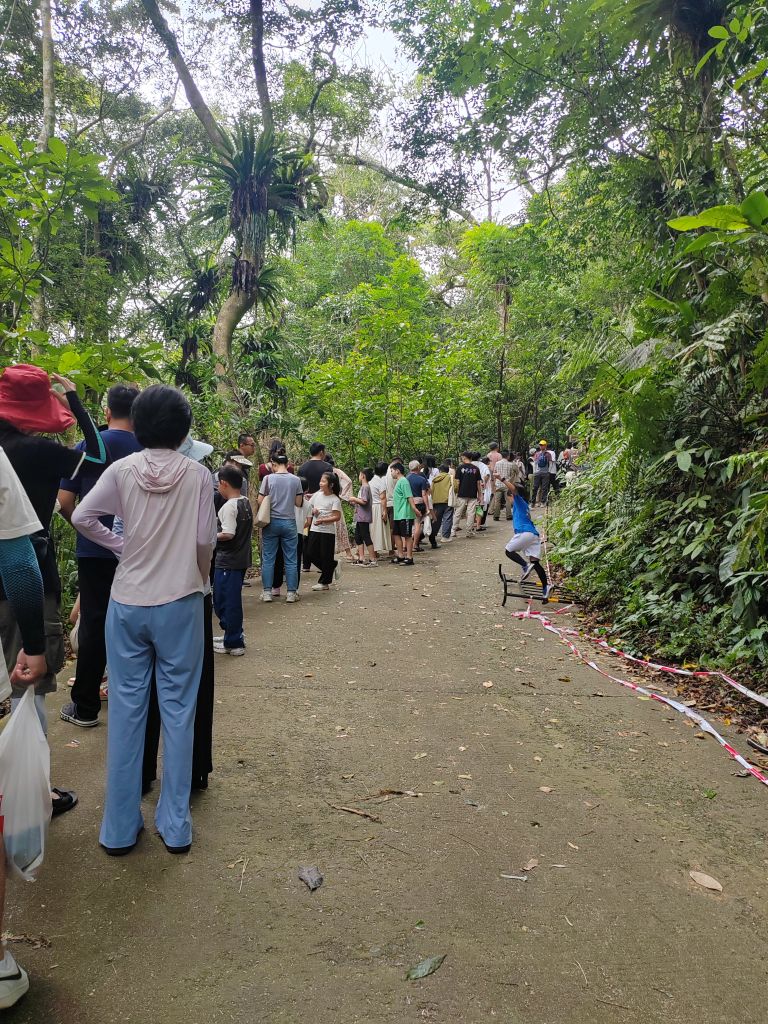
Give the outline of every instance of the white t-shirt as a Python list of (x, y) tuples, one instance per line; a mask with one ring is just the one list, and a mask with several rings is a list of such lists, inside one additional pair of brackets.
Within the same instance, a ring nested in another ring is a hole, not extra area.
[(220, 532), (235, 536), (237, 529), (238, 508), (239, 498), (231, 498), (226, 501), (218, 511), (218, 518), (220, 526)]
[(301, 507), (295, 507), (295, 517), (298, 535), (302, 535), (304, 532), (306, 520), (311, 514), (311, 509), (309, 499), (305, 496)]
[[(0, 447), (0, 540), (11, 540), (30, 535), (42, 530), (42, 526), (5, 452)], [(12, 692), (0, 641), (0, 699), (6, 699)]]
[[(315, 509), (324, 514), (330, 513), (334, 511), (342, 512), (342, 506), (340, 498), (332, 494), (325, 495), (318, 491), (307, 502), (308, 514), (312, 514)], [(335, 534), (336, 530), (336, 521), (328, 523), (318, 523), (316, 518), (313, 517), (310, 532), (315, 532), (329, 534)]]
[(5, 452), (0, 447), (0, 540), (7, 540), (27, 536), (43, 529), (25, 492)]
[(371, 495), (372, 508), (376, 506), (380, 506), (382, 491), (386, 492), (386, 480), (378, 475), (374, 475), (369, 483)]

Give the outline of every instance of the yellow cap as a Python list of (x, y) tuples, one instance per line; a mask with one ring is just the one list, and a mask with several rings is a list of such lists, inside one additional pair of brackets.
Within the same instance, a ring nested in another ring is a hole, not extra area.
[(548, 443), (546, 440), (542, 439), (539, 443), (541, 445), (547, 446), (547, 442)]

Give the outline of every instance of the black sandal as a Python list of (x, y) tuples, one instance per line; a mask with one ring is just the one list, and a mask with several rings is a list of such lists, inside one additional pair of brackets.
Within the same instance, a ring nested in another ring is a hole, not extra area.
[(51, 787), (52, 799), (52, 817), (60, 815), (74, 808), (78, 802), (78, 795), (73, 791), (62, 790), (56, 787)]

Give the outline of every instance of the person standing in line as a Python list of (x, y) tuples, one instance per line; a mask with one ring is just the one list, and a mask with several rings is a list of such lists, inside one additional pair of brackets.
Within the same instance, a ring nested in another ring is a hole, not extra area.
[[(421, 543), (423, 525), (429, 513), (428, 503), (430, 491), (429, 483), (425, 474), (421, 467), (419, 460), (410, 460), (408, 470), (407, 480), (410, 486), (417, 516), (414, 524), (413, 545), (413, 550), (421, 553), (420, 541)], [(433, 548), (438, 547), (433, 537), (430, 533), (430, 541)]]
[(466, 516), (467, 532), (467, 539), (475, 537), (475, 514), (478, 503), (482, 501), (483, 483), (480, 471), (473, 461), (473, 452), (465, 451), (461, 456), (461, 461), (456, 471), (456, 500), (452, 525), (451, 539), (455, 538), (462, 518)]
[[(154, 821), (168, 853), (181, 854), (191, 849), (192, 823), (189, 805), (196, 702), (204, 653), (203, 595), (216, 539), (216, 522), (209, 471), (177, 451), (190, 431), (192, 412), (186, 397), (176, 389), (159, 383), (141, 392), (132, 408), (135, 436), (144, 449), (110, 466), (72, 514), (72, 523), (79, 532), (119, 556), (107, 619), (107, 644), (110, 685), (106, 796), (99, 842), (108, 855), (127, 855), (135, 846), (144, 825), (141, 811), (142, 763), (152, 671), (154, 667), (163, 733), (163, 778)], [(101, 523), (100, 516), (119, 516), (124, 526), (120, 537)]]
[[(11, 677), (18, 686), (28, 687), (48, 672), (45, 654), (44, 597), (42, 575), (31, 537), (43, 529), (19, 480), (4, 451), (0, 447), (0, 577), (17, 622), (22, 642)], [(15, 960), (4, 939), (0, 937), (0, 1009), (7, 1009), (16, 1004), (29, 989), (28, 974)], [(5, 899), (7, 867), (2, 835), (0, 830), (0, 936), (4, 935)], [(0, 642), (0, 690), (7, 694), (12, 688)], [(45, 700), (40, 696), (35, 702)]]
[(473, 463), (480, 471), (482, 483), (482, 490), (476, 511), (477, 531), (486, 531), (486, 520), (492, 495), (492, 475), (490, 470), (488, 457), (482, 457), (478, 451), (473, 453)]
[(449, 502), (453, 486), (453, 481), (447, 463), (442, 463), (438, 469), (431, 483), (433, 504), (433, 509), (435, 516), (433, 527), (433, 537), (441, 536), (444, 541), (446, 536), (442, 531), (446, 513), (449, 508)]
[[(351, 562), (353, 558), (350, 534), (343, 511), (345, 503), (349, 504), (354, 491), (352, 478), (344, 471), (337, 467), (333, 458), (330, 454), (326, 454), (326, 458), (339, 481), (340, 489), (340, 496), (342, 503), (342, 516), (336, 523), (336, 533), (337, 537), (336, 548), (336, 554), (342, 554), (346, 562)], [(340, 577), (341, 562), (339, 560), (335, 575), (337, 582)]]
[(395, 564), (404, 565), (414, 565), (413, 552), (414, 547), (413, 536), (414, 522), (418, 519), (420, 514), (408, 479), (405, 475), (405, 468), (402, 463), (395, 463), (390, 468), (395, 479), (393, 536), (396, 544), (396, 554), (393, 560)]
[(237, 657), (245, 655), (245, 639), (243, 633), (242, 587), (245, 572), (250, 563), (253, 528), (253, 514), (249, 499), (241, 494), (242, 476), (235, 468), (223, 467), (219, 472), (219, 491), (226, 500), (218, 513), (219, 527), (215, 563), (213, 604), (225, 635), (214, 639), (215, 652)]
[[(284, 442), (278, 438), (273, 438), (270, 442), (268, 458), (265, 463), (261, 463), (258, 467), (259, 482), (263, 481), (264, 478), (272, 472), (271, 461), (274, 456), (279, 454), (286, 455), (286, 448)], [(288, 461), (287, 468), (289, 473), (295, 473), (295, 467)]]
[[(78, 397), (74, 383), (58, 375), (51, 377), (60, 391), (54, 389), (47, 373), (38, 367), (22, 364), (6, 368), (0, 377), (0, 444), (17, 475), (43, 529), (32, 538), (43, 578), (45, 614), (47, 672), (36, 680), (35, 687), (37, 712), (46, 735), (47, 725), (44, 696), (56, 690), (56, 676), (65, 663), (64, 643), (60, 615), (61, 587), (55, 549), (50, 527), (60, 482), (63, 477), (74, 479), (85, 467), (105, 465), (107, 458), (102, 438)], [(22, 646), (21, 637), (11, 605), (0, 591), (0, 636), (8, 669), (12, 667)], [(77, 420), (85, 440), (84, 450), (76, 451), (38, 434), (63, 434)], [(52, 806), (54, 816), (70, 810), (78, 803), (74, 792), (52, 787)], [(16, 706), (26, 687), (13, 684), (12, 708)]]
[(278, 549), (282, 552), (287, 588), (286, 603), (296, 603), (299, 599), (298, 589), (299, 581), (297, 556), (298, 540), (295, 509), (303, 507), (304, 495), (299, 479), (288, 471), (288, 460), (282, 449), (271, 458), (272, 472), (262, 480), (258, 502), (260, 506), (269, 494), (270, 502), (270, 523), (262, 529), (262, 602), (272, 602), (275, 563)]
[(434, 479), (437, 475), (439, 471), (437, 465), (437, 461), (434, 455), (426, 454), (421, 461), (422, 470), (423, 474), (431, 486)]
[(489, 450), (487, 454), (489, 468), (490, 468), (493, 473), (497, 464), (503, 457), (503, 453), (500, 452), (498, 443), (492, 442), (489, 446)]
[(318, 491), (323, 474), (333, 471), (333, 467), (326, 459), (326, 452), (325, 445), (321, 442), (313, 442), (310, 447), (310, 459), (303, 463), (298, 470), (298, 475), (307, 478), (307, 493), (310, 497)]
[(379, 462), (375, 468), (375, 472), (369, 483), (371, 494), (371, 508), (372, 512), (371, 531), (372, 543), (377, 556), (389, 553), (392, 548), (391, 532), (387, 514), (387, 501), (386, 478), (388, 467), (386, 462)]
[(448, 466), (448, 472), (451, 479), (451, 484), (448, 493), (448, 505), (443, 514), (442, 527), (441, 531), (442, 537), (442, 542), (449, 542), (453, 539), (452, 534), (452, 529), (456, 498), (456, 471), (452, 459), (446, 459), (444, 465)]
[(297, 530), (297, 576), (300, 583), (302, 569), (304, 562), (304, 550), (307, 542), (306, 533), (306, 522), (311, 513), (309, 509), (309, 499), (306, 494), (306, 490), (307, 482), (305, 478), (297, 476), (302, 492), (302, 504), (296, 506), (294, 511)]
[(373, 469), (363, 469), (359, 475), (360, 489), (357, 497), (351, 496), (348, 500), (356, 506), (354, 515), (355, 539), (357, 546), (357, 558), (353, 560), (353, 564), (374, 567), (378, 564), (371, 534), (371, 525), (373, 518), (373, 506), (372, 491), (369, 482), (374, 476)]
[[(215, 661), (213, 639), (213, 626), (212, 581), (214, 566), (212, 562), (208, 577), (204, 580), (203, 599), (204, 651), (200, 672), (200, 679), (195, 707), (191, 791), (208, 790), (208, 777), (213, 770), (213, 724), (215, 701)], [(153, 670), (147, 720), (142, 768), (142, 795), (151, 791), (153, 782), (157, 779), (157, 766), (160, 736), (162, 728), (155, 675)], [(213, 446), (188, 435), (179, 448), (178, 453), (199, 463), (213, 453)]]
[(533, 457), (533, 479), (532, 506), (535, 507), (539, 498), (542, 506), (547, 506), (552, 477), (551, 473), (556, 475), (556, 463), (554, 454), (548, 447), (547, 441), (543, 439), (539, 442), (539, 447)]
[(390, 550), (391, 557), (394, 558), (396, 549), (394, 539), (394, 490), (396, 481), (392, 468), (395, 464), (402, 464), (403, 461), (401, 456), (397, 455), (390, 460), (385, 478), (387, 501), (387, 513), (392, 541), (392, 547)]
[(319, 488), (309, 500), (307, 507), (308, 515), (304, 527), (309, 529), (307, 547), (304, 562), (306, 568), (314, 564), (320, 571), (319, 581), (312, 587), (312, 591), (328, 591), (338, 565), (335, 558), (336, 538), (336, 523), (342, 516), (339, 479), (331, 470), (323, 474), (319, 481)]
[(508, 450), (504, 450), (492, 468), (494, 489), (492, 511), (494, 521), (498, 522), (500, 518), (502, 509), (506, 507), (506, 517), (509, 522), (512, 518), (512, 499), (508, 497), (505, 482), (510, 481), (514, 482), (516, 478), (516, 470), (510, 459), (510, 454)]
[(520, 488), (508, 481), (505, 486), (509, 494), (513, 496), (513, 535), (505, 548), (506, 557), (522, 567), (520, 582), (524, 582), (534, 571), (541, 582), (543, 603), (548, 600), (552, 588), (540, 560), (541, 552), (541, 543), (538, 531), (531, 519), (528, 503)]
[[(112, 554), (77, 533), (76, 550), (80, 611), (78, 634), (78, 650), (74, 683), (71, 693), (72, 700), (63, 706), (60, 713), (61, 719), (74, 725), (87, 728), (98, 725), (101, 708), (100, 690), (106, 666), (105, 624), (111, 589), (117, 567), (117, 558)], [(112, 387), (107, 394), (107, 429), (100, 431), (110, 465), (141, 449), (134, 435), (131, 417), (132, 404), (140, 391), (136, 387), (120, 384)], [(61, 514), (70, 523), (77, 499), (85, 497), (93, 487), (106, 467), (99, 465), (92, 468), (86, 465), (74, 479), (63, 479), (60, 484), (58, 498)], [(107, 516), (103, 524), (112, 530), (113, 521)], [(76, 450), (84, 450), (81, 441)]]

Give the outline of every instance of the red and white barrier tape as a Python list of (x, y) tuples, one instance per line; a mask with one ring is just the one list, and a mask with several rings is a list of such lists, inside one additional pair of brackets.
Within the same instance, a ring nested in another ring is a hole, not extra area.
[[(546, 630), (554, 634), (569, 647), (573, 654), (588, 666), (606, 678), (640, 695), (644, 698), (653, 700), (665, 705), (695, 722), (702, 731), (712, 736), (727, 752), (732, 758), (761, 783), (768, 785), (768, 777), (752, 765), (727, 742), (708, 721), (695, 711), (678, 702), (639, 685), (615, 676), (604, 670), (582, 653), (570, 637), (583, 635), (612, 653), (618, 654), (644, 665), (689, 676), (704, 675), (718, 675), (730, 682), (735, 682), (721, 673), (706, 673), (683, 670), (676, 670), (629, 656), (603, 641), (580, 633), (573, 629), (564, 629), (555, 625), (543, 613), (531, 611), (530, 601), (527, 610), (513, 613), (513, 617), (521, 620), (528, 619), (537, 619)], [(755, 696), (761, 703), (765, 703), (765, 699), (755, 695), (740, 684), (736, 684), (737, 689), (749, 696)]]

